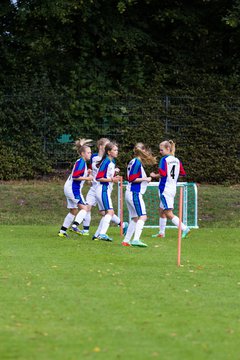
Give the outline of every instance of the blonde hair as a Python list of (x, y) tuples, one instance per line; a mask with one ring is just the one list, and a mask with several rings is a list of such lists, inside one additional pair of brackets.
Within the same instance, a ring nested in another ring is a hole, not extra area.
[(170, 154), (174, 156), (175, 154), (175, 149), (176, 147), (174, 142), (172, 141), (174, 140), (167, 140), (162, 142), (161, 141), (160, 146), (163, 146), (165, 148), (169, 148), (170, 150)]
[(105, 145), (111, 141), (107, 138), (100, 138), (97, 142), (97, 148), (99, 148), (101, 146)]
[(74, 150), (76, 150), (80, 156), (83, 152), (85, 152), (86, 149), (90, 147), (92, 141), (91, 139), (79, 138), (79, 139), (75, 141)]
[(140, 158), (144, 166), (147, 165), (155, 165), (157, 162), (156, 157), (153, 156), (151, 150), (152, 149), (146, 148), (146, 146), (142, 143), (140, 142), (135, 145), (134, 150), (133, 150), (135, 155)]

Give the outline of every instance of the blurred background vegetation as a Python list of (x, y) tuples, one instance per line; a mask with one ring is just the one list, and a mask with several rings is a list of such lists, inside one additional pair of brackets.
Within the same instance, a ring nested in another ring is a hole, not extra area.
[(217, 183), (239, 183), (240, 173), (240, 115), (239, 78), (240, 62), (239, 58), (240, 30), (240, 1), (220, 0), (166, 1), (150, 0), (52, 0), (1, 0), (0, 8), (0, 180), (29, 179), (48, 174), (56, 174), (71, 167), (77, 155), (72, 148), (74, 140), (79, 137), (90, 137), (95, 140), (104, 135), (118, 141), (120, 146), (119, 166), (124, 169), (131, 156), (132, 147), (136, 141), (144, 141), (158, 156), (158, 143), (164, 139), (173, 138), (177, 143), (177, 155), (183, 161), (190, 181)]

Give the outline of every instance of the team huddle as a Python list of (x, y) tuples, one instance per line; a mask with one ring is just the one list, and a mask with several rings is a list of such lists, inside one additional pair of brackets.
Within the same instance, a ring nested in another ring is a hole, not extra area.
[[(116, 166), (116, 159), (118, 156), (118, 145), (106, 138), (101, 138), (97, 143), (98, 153), (92, 154), (90, 146), (91, 140), (85, 139), (80, 139), (75, 142), (75, 147), (80, 157), (74, 164), (71, 174), (68, 178), (64, 186), (64, 192), (67, 202), (67, 207), (69, 211), (58, 234), (61, 237), (68, 237), (67, 231), (68, 229), (78, 235), (84, 236), (88, 236), (91, 220), (91, 211), (92, 207), (97, 205), (101, 216), (98, 228), (92, 238), (94, 240), (98, 240), (113, 241), (107, 234), (111, 221), (123, 228), (124, 239), (121, 245), (126, 246), (148, 247), (141, 239), (144, 224), (147, 219), (146, 209), (143, 196), (146, 191), (148, 184), (153, 179), (159, 179), (159, 195), (160, 199), (159, 212), (159, 233), (152, 237), (164, 237), (167, 219), (171, 220), (175, 226), (179, 226), (179, 218), (173, 214), (174, 202), (178, 177), (187, 175), (179, 159), (174, 156), (175, 150), (175, 145), (172, 140), (161, 142), (159, 147), (162, 157), (159, 164), (158, 173), (151, 172), (148, 177), (143, 167), (147, 166), (156, 165), (156, 159), (148, 148), (142, 143), (137, 143), (133, 150), (134, 156), (127, 166), (127, 180), (128, 182), (125, 194), (125, 199), (130, 219), (129, 224), (126, 222), (121, 223), (120, 219), (114, 212), (111, 196), (113, 184), (120, 181), (119, 170)], [(82, 193), (82, 189), (85, 181), (91, 182), (91, 186), (85, 199)], [(186, 237), (189, 233), (190, 229), (181, 222), (182, 238)], [(78, 229), (81, 223), (83, 226), (83, 230)]]

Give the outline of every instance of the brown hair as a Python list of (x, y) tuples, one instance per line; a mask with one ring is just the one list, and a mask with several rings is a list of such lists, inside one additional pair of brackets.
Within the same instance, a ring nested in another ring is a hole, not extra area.
[(134, 154), (138, 157), (139, 157), (144, 166), (147, 165), (155, 165), (157, 162), (156, 157), (153, 156), (151, 150), (152, 149), (146, 148), (146, 146), (144, 144), (139, 142), (139, 143), (136, 144), (134, 148)]
[(90, 139), (79, 138), (79, 139), (75, 141), (74, 150), (76, 150), (80, 156), (83, 152), (85, 152), (86, 149), (90, 147), (92, 140)]
[(169, 148), (170, 150), (170, 154), (174, 156), (175, 154), (175, 149), (176, 147), (174, 142), (172, 141), (174, 140), (167, 140), (160, 143), (160, 147), (161, 145), (166, 148)]
[(106, 144), (104, 154), (101, 160), (100, 161), (96, 163), (96, 167), (99, 168), (102, 162), (104, 161), (108, 154), (108, 152), (112, 150), (114, 146), (118, 146), (116, 142), (110, 142)]

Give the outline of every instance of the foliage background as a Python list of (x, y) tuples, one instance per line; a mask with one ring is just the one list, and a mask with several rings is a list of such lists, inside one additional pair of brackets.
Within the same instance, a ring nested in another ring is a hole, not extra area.
[(157, 155), (159, 142), (166, 138), (174, 138), (177, 143), (177, 154), (185, 165), (189, 180), (215, 183), (238, 182), (240, 174), (240, 154), (239, 85), (240, 1), (211, 1), (205, 0), (183, 1), (131, 0), (61, 1), (19, 0), (14, 3), (9, 0), (2, 0), (0, 7), (0, 156), (1, 163), (0, 179), (32, 178), (44, 174), (52, 173), (55, 168), (68, 168), (75, 159), (71, 144), (62, 144), (57, 140), (63, 134), (69, 134), (74, 141), (78, 136), (91, 137), (95, 140), (103, 135), (116, 139), (120, 145), (119, 167), (124, 168), (131, 155), (131, 149), (136, 141), (144, 140)]

